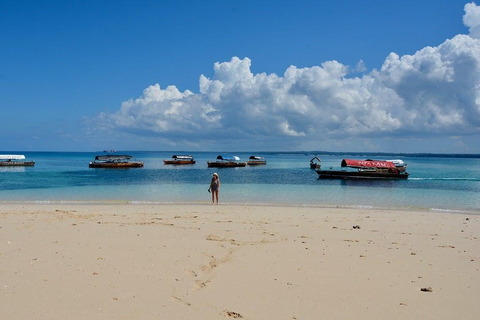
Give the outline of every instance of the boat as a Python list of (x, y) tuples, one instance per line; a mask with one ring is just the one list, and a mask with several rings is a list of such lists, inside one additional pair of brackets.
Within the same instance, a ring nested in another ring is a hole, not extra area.
[(247, 165), (251, 165), (249, 166), (256, 165), (266, 165), (267, 162), (265, 158), (260, 156), (252, 156), (254, 155), (250, 156), (248, 162), (247, 160)]
[(141, 167), (145, 166), (143, 162), (135, 161), (134, 157), (130, 155), (100, 155), (95, 157), (95, 159), (89, 163), (89, 168), (132, 168)]
[[(395, 163), (391, 161), (377, 160), (361, 160), (343, 159), (341, 163), (342, 170), (325, 170), (315, 169), (320, 179), (407, 179), (410, 174), (405, 171), (398, 169)], [(407, 165), (402, 162), (405, 168)]]
[(195, 158), (191, 155), (174, 155), (173, 154), (172, 159), (165, 159), (163, 160), (165, 165), (181, 165), (194, 164), (197, 162), (193, 159)]
[(240, 158), (237, 156), (226, 156), (221, 155), (217, 156), (216, 161), (207, 161), (207, 166), (210, 167), (244, 167), (246, 166), (246, 162), (240, 162)]
[(26, 159), (24, 155), (0, 155), (0, 166), (34, 166), (35, 162), (33, 161), (25, 161)]
[(397, 169), (401, 172), (405, 172), (407, 167), (407, 165), (404, 161), (399, 159), (394, 159), (396, 160), (386, 160), (384, 161), (389, 161), (394, 163)]
[(310, 168), (313, 169), (320, 169), (321, 167), (321, 163), (320, 165), (321, 159), (317, 157), (315, 157), (310, 160)]

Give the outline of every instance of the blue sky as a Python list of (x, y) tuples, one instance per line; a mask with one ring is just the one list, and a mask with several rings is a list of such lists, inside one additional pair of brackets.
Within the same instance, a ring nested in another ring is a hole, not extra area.
[(473, 3), (457, 1), (162, 1), (28, 1), (0, 0), (0, 151), (93, 151), (106, 149), (133, 150), (291, 151), (297, 150), (469, 153), (480, 153), (480, 32), (480, 9)]

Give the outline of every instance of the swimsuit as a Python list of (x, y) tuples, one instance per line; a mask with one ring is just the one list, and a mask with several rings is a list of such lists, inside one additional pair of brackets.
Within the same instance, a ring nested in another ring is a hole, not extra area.
[(212, 180), (211, 185), (211, 190), (213, 191), (217, 191), (218, 187), (218, 179), (216, 180)]

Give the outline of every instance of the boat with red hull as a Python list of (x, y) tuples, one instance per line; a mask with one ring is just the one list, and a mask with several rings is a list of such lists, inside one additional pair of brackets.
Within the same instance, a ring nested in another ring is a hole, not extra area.
[(325, 170), (315, 169), (320, 179), (408, 179), (409, 173), (405, 171), (406, 164), (400, 160), (394, 160), (399, 161), (397, 164), (392, 161), (376, 160), (363, 160), (343, 159), (341, 163), (342, 170)]

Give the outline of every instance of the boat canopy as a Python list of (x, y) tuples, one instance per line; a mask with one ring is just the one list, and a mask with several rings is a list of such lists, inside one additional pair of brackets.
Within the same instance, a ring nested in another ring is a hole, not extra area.
[(361, 160), (343, 159), (341, 163), (341, 167), (365, 168), (395, 168), (395, 164), (394, 163), (390, 161), (370, 160)]
[(217, 155), (217, 160), (226, 161), (240, 161), (240, 158), (237, 156), (231, 156), (219, 155), (218, 157)]
[(193, 160), (194, 157), (191, 155), (173, 155), (172, 157), (173, 159), (182, 160)]
[(0, 155), (0, 160), (24, 160), (25, 158), (25, 156), (23, 155)]
[(134, 158), (133, 156), (129, 155), (104, 155), (100, 156), (97, 156), (96, 155), (95, 160), (100, 161), (113, 161), (128, 160)]
[(403, 160), (397, 159), (393, 160), (384, 160), (387, 161), (392, 162), (398, 167), (402, 167), (406, 166), (406, 164)]
[(253, 155), (248, 158), (251, 160), (255, 160), (264, 161), (265, 159), (264, 157), (258, 156), (253, 156)]

